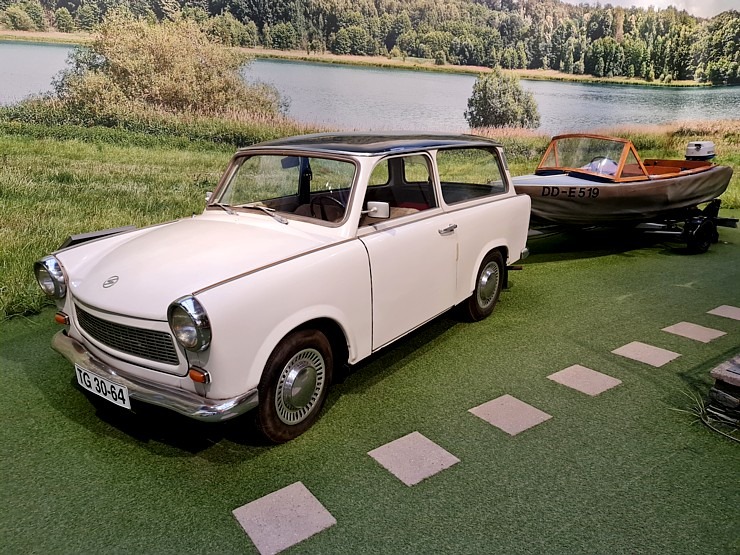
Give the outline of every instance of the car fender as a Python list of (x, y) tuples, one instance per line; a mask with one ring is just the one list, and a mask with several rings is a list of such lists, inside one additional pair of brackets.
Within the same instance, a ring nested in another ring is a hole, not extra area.
[(327, 318), (337, 323), (345, 335), (351, 363), (370, 355), (372, 335), (372, 314), (369, 264), (366, 251), (359, 241), (348, 241), (329, 249), (301, 256), (225, 283), (198, 293), (198, 299), (207, 311), (212, 328), (213, 343), (207, 352), (199, 354), (198, 360), (213, 377), (208, 397), (223, 398), (242, 393), (258, 385), (269, 355), (283, 338), (293, 330), (312, 320), (319, 318)]

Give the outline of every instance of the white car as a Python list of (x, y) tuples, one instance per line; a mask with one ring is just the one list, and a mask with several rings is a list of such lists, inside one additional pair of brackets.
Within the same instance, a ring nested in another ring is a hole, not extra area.
[(298, 436), (314, 423), (325, 400), (335, 367), (356, 363), (458, 304), (473, 321), (490, 315), (507, 280), (507, 267), (525, 256), (531, 199), (514, 191), (501, 144), (476, 136), (317, 134), (273, 141), (238, 150), (201, 215), (142, 229), (95, 233), (36, 262), (35, 272), (42, 289), (57, 302), (56, 320), (65, 327), (53, 338), (53, 347), (74, 364), (79, 386), (129, 410), (138, 402), (162, 406), (196, 419), (214, 421), (230, 419), (256, 407), (257, 426), (271, 441), (282, 442)]

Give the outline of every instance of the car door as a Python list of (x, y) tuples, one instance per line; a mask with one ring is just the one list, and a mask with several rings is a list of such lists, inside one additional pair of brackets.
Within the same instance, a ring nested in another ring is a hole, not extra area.
[(361, 224), (359, 235), (367, 250), (370, 262), (372, 285), (373, 329), (373, 350), (380, 348), (450, 308), (454, 303), (456, 284), (456, 267), (457, 249), (456, 226), (453, 217), (443, 213), (432, 183), (431, 160), (425, 155), (419, 155), (403, 156), (381, 161), (371, 177), (366, 199), (390, 202), (390, 219), (372, 221)]

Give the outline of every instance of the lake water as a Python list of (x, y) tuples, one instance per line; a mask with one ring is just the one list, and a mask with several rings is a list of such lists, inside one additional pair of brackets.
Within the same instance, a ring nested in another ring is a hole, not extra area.
[[(299, 121), (350, 130), (392, 130), (457, 132), (468, 130), (463, 116), (475, 80), (475, 76), (401, 70), (394, 70), (275, 60), (256, 60), (242, 71), (246, 80), (273, 84), (290, 102), (289, 115)], [(522, 80), (522, 86), (533, 93), (541, 116), (541, 131), (551, 134), (573, 131), (584, 131), (619, 125), (660, 123), (683, 120), (737, 118), (740, 113), (740, 87), (702, 88), (674, 88), (588, 84)], [(70, 46), (0, 41), (0, 104), (10, 104), (30, 95), (50, 90), (53, 76), (64, 68)]]

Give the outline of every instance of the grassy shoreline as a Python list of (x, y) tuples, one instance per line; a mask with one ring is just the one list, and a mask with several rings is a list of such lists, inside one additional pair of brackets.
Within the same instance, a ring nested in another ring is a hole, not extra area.
[[(270, 59), (386, 69), (474, 75), (490, 72), (490, 68), (479, 66), (435, 65), (433, 59), (407, 58), (389, 58), (382, 56), (365, 56), (337, 55), (329, 53), (307, 53), (303, 51), (287, 51), (259, 48), (239, 48), (254, 57), (260, 59)], [(712, 87), (710, 83), (700, 83), (693, 81), (674, 81), (668, 84), (657, 81), (650, 82), (639, 79), (622, 77), (600, 78), (588, 75), (577, 75), (564, 73), (554, 70), (539, 70), (515, 69), (506, 71), (524, 80), (551, 81), (596, 84), (627, 85), (657, 87)], [(72, 33), (25, 31), (13, 31), (0, 29), (0, 41), (11, 41), (58, 44), (84, 44), (92, 42), (93, 35), (89, 33)]]

